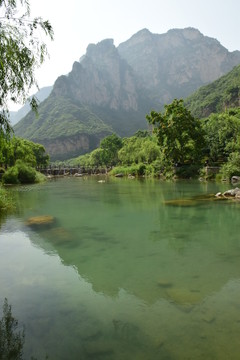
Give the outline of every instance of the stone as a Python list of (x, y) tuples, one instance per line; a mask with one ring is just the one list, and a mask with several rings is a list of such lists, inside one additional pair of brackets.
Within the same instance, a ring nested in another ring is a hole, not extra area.
[(158, 286), (164, 288), (169, 288), (173, 286), (173, 283), (172, 283), (166, 279), (160, 279), (158, 282)]
[(54, 217), (49, 215), (43, 215), (41, 216), (31, 217), (24, 223), (28, 226), (39, 226), (44, 225), (53, 224), (54, 220)]
[(235, 196), (235, 198), (239, 200), (240, 198), (240, 191), (238, 191)]
[(168, 200), (163, 203), (166, 205), (173, 206), (177, 206), (188, 207), (197, 205), (197, 201), (190, 199), (177, 199), (173, 200)]
[(201, 297), (199, 293), (198, 292), (194, 292), (187, 289), (181, 288), (174, 288), (166, 290), (166, 293), (170, 300), (177, 304), (178, 305), (194, 305), (200, 302), (201, 301)]
[(240, 182), (240, 176), (232, 176), (231, 181), (232, 183), (236, 183)]
[(236, 188), (232, 189), (230, 189), (228, 190), (223, 193), (223, 196), (228, 197), (235, 197), (235, 196), (240, 190), (237, 186)]

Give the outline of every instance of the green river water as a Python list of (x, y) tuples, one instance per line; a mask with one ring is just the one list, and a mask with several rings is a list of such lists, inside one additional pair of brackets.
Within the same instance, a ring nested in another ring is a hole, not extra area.
[[(6, 296), (20, 327), (25, 327), (24, 359), (29, 359), (33, 356), (38, 359), (74, 360), (78, 359), (131, 360), (168, 360), (189, 359), (236, 360), (240, 357), (240, 202), (228, 201), (211, 201), (197, 198), (201, 195), (211, 194), (228, 189), (230, 185), (198, 182), (180, 182), (172, 183), (151, 180), (104, 179), (101, 183), (98, 177), (82, 178), (63, 178), (38, 185), (17, 187), (10, 190), (17, 202), (17, 213), (2, 219), (0, 234), (0, 306)], [(54, 223), (45, 226), (31, 227), (27, 224), (28, 217), (49, 215), (54, 217)], [(172, 199), (184, 200), (178, 204), (171, 203)]]

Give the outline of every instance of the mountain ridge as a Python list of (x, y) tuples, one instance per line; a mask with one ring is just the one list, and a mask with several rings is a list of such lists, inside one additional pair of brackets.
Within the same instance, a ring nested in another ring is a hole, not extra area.
[[(199, 30), (192, 28), (172, 29), (164, 34), (153, 34), (147, 29), (142, 29), (116, 48), (112, 39), (105, 39), (96, 44), (89, 44), (85, 55), (81, 57), (79, 61), (74, 62), (71, 72), (56, 79), (52, 92), (39, 106), (39, 116), (36, 120), (33, 113), (29, 113), (14, 127), (16, 134), (44, 144), (52, 159), (62, 159), (70, 156), (70, 152), (64, 150), (64, 143), (71, 144), (73, 138), (85, 136), (84, 145), (72, 145), (71, 156), (75, 153), (79, 155), (91, 150), (98, 145), (102, 137), (114, 132), (121, 136), (132, 136), (137, 130), (147, 128), (145, 116), (151, 109), (161, 110), (164, 104), (170, 102), (177, 97), (185, 98), (202, 86), (214, 81), (240, 63), (240, 51), (230, 52), (215, 39), (204, 36)], [(61, 152), (59, 145), (54, 148), (54, 143), (58, 144), (63, 143)]]

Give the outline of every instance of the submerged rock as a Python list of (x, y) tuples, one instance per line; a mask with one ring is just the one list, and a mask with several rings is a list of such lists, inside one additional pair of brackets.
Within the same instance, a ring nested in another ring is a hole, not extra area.
[(176, 206), (183, 206), (187, 207), (191, 206), (195, 206), (197, 205), (197, 201), (192, 199), (176, 199), (172, 200), (168, 200), (164, 202), (165, 205)]
[(158, 282), (158, 286), (164, 288), (169, 288), (173, 286), (173, 283), (172, 283), (166, 279), (160, 279)]
[(45, 233), (44, 233), (47, 238), (51, 240), (51, 242), (58, 244), (65, 243), (67, 243), (73, 240), (73, 238), (72, 234), (62, 227), (52, 227), (54, 228), (46, 229)]
[(166, 293), (170, 300), (174, 302), (179, 305), (194, 305), (200, 302), (201, 300), (201, 298), (200, 293), (186, 289), (180, 288), (174, 288), (166, 290)]
[(53, 224), (55, 220), (53, 216), (47, 215), (43, 215), (41, 216), (31, 217), (27, 219), (28, 220), (24, 223), (28, 226), (39, 226)]

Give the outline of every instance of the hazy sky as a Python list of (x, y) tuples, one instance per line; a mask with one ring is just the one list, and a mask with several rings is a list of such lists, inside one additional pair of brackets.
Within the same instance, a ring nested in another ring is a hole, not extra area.
[(29, 0), (33, 16), (39, 16), (50, 21), (54, 29), (56, 39), (48, 45), (50, 57), (37, 73), (38, 82), (40, 87), (52, 85), (59, 75), (70, 73), (73, 62), (77, 60), (84, 54), (89, 43), (96, 43), (107, 38), (112, 38), (116, 46), (120, 43), (127, 40), (134, 34), (143, 28), (147, 28), (153, 33), (162, 34), (173, 28), (195, 27), (205, 35), (215, 38), (230, 51), (240, 50), (240, 23), (239, 19), (240, 9), (240, 0), (234, 0), (70, 0), (66, 1), (52, 0)]

